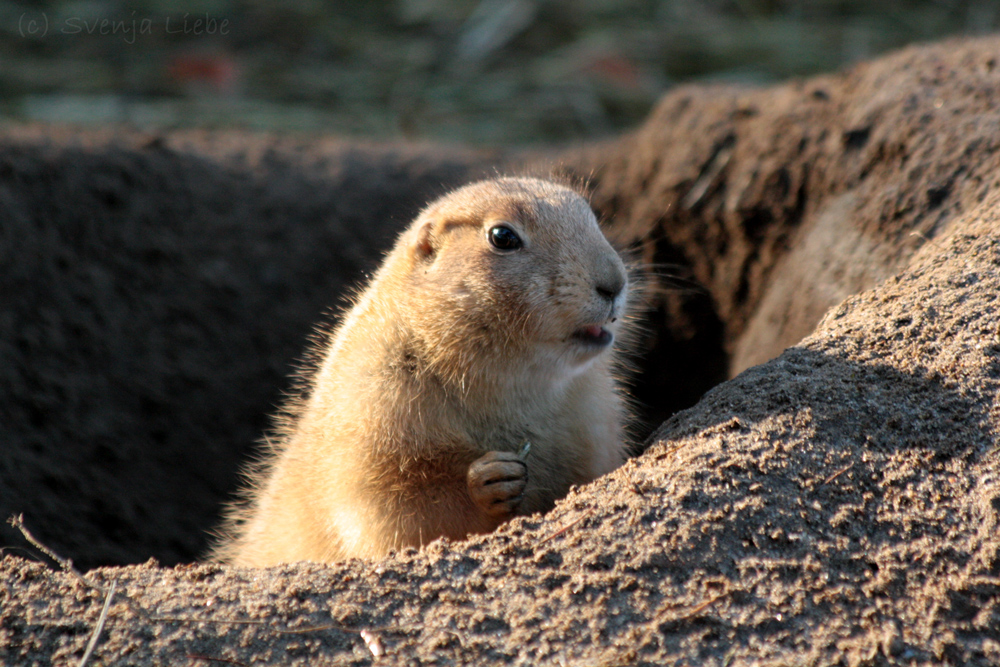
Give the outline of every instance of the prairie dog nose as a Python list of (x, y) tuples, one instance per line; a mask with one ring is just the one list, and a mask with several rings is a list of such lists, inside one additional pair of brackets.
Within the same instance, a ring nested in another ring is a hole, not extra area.
[(597, 271), (595, 279), (595, 290), (599, 296), (613, 302), (621, 293), (627, 284), (627, 277), (623, 265), (616, 255), (614, 258), (606, 258), (602, 263), (601, 268)]

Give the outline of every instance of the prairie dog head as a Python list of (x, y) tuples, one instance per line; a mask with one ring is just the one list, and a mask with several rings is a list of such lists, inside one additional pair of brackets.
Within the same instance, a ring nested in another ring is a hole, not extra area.
[(404, 234), (397, 249), (406, 255), (413, 293), (408, 296), (408, 319), (431, 359), (456, 366), (456, 372), (487, 370), (491, 364), (513, 371), (517, 363), (549, 375), (577, 374), (610, 349), (621, 324), (628, 293), (628, 276), (623, 262), (604, 236), (588, 203), (573, 190), (550, 182), (528, 178), (505, 178), (466, 185), (431, 204)]

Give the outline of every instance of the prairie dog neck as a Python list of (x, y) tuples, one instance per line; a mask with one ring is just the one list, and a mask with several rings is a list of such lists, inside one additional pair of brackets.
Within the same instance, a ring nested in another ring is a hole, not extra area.
[[(384, 392), (400, 390), (412, 415), (417, 416), (446, 409), (452, 420), (463, 424), (470, 437), (481, 441), (484, 447), (516, 449), (520, 442), (533, 434), (531, 424), (551, 417), (551, 405), (561, 405), (582, 375), (593, 366), (599, 372), (607, 373), (608, 359), (598, 358), (571, 367), (559, 356), (548, 351), (515, 346), (489, 348), (490, 339), (477, 342), (479, 349), (472, 355), (460, 343), (468, 328), (460, 323), (442, 334), (440, 347), (452, 354), (445, 354), (411, 325), (405, 310), (421, 307), (406, 300), (392, 304), (391, 308), (375, 299), (363, 297), (348, 314), (330, 346), (317, 377), (308, 412), (344, 399), (342, 390)], [(389, 270), (386, 275), (376, 275), (366, 294), (376, 292), (394, 277)]]

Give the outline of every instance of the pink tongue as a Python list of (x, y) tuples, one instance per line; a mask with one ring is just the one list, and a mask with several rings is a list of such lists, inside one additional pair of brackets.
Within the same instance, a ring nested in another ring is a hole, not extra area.
[(585, 328), (585, 333), (590, 336), (595, 338), (601, 336), (603, 331), (602, 327), (598, 325), (594, 325)]

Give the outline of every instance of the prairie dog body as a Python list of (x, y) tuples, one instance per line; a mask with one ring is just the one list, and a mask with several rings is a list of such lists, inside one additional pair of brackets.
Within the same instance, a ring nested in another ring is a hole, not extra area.
[(215, 557), (235, 564), (261, 566), (298, 560), (331, 561), (351, 556), (376, 557), (403, 546), (420, 546), (442, 536), (455, 539), (492, 530), (513, 516), (547, 509), (574, 484), (582, 484), (619, 466), (626, 459), (622, 429), (626, 411), (614, 379), (612, 343), (621, 326), (629, 288), (624, 264), (603, 235), (586, 201), (568, 188), (537, 179), (507, 178), (470, 184), (430, 204), (401, 235), (383, 264), (328, 340), (305, 399), (293, 409), (265, 471), (254, 480), (247, 507), (231, 517), (228, 539), (216, 549)]

